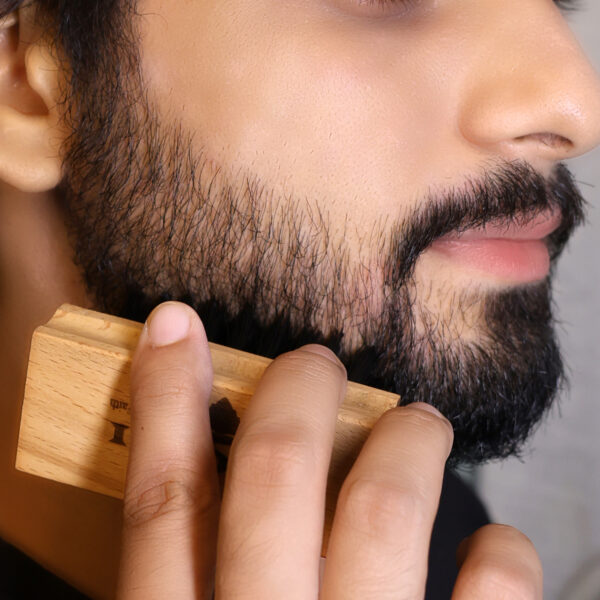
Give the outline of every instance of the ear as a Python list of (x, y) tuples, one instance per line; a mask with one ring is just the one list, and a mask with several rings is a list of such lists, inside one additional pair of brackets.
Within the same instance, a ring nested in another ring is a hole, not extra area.
[(0, 22), (0, 179), (16, 188), (26, 192), (40, 192), (47, 191), (57, 186), (61, 179), (62, 163), (60, 151), (65, 132), (60, 126), (58, 103), (60, 96), (61, 68), (43, 34), (36, 25), (33, 7), (27, 7), (14, 12)]

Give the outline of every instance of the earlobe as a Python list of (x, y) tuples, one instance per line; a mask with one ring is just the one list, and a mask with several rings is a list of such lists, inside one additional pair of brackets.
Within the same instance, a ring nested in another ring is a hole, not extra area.
[(42, 37), (35, 35), (33, 19), (29, 13), (32, 9), (21, 9), (18, 14), (18, 19), (0, 21), (0, 179), (24, 192), (41, 192), (50, 190), (57, 186), (61, 179), (62, 163), (60, 152), (63, 135), (59, 122), (58, 102), (60, 68)]

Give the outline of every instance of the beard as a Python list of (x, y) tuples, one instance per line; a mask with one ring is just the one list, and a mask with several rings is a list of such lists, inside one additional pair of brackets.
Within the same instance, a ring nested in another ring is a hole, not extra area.
[[(332, 349), (347, 367), (349, 379), (400, 394), (402, 405), (417, 401), (433, 404), (451, 421), (456, 435), (449, 464), (475, 464), (520, 453), (525, 441), (547, 411), (564, 382), (564, 370), (553, 327), (550, 279), (557, 259), (575, 226), (583, 220), (583, 202), (565, 166), (559, 165), (548, 181), (523, 162), (499, 163), (459, 188), (424, 197), (412, 214), (373, 226), (366, 248), (357, 253), (349, 245), (344, 231), (334, 234), (329, 217), (318, 203), (274, 196), (273, 186), (248, 173), (229, 178), (194, 149), (193, 137), (174, 124), (162, 124), (150, 104), (140, 96), (135, 103), (98, 101), (80, 110), (67, 150), (66, 167), (61, 193), (69, 235), (87, 287), (100, 310), (142, 322), (155, 305), (168, 299), (189, 303), (200, 315), (210, 341), (270, 357), (308, 343), (321, 343)], [(414, 277), (418, 259), (432, 242), (451, 232), (482, 226), (499, 219), (523, 225), (549, 209), (561, 211), (563, 224), (547, 240), (552, 263), (551, 274), (543, 282), (498, 290), (477, 288), (458, 290), (450, 285), (439, 291), (447, 308), (443, 314), (428, 308), (427, 293)], [(465, 339), (458, 325), (474, 306), (478, 315), (476, 335)]]

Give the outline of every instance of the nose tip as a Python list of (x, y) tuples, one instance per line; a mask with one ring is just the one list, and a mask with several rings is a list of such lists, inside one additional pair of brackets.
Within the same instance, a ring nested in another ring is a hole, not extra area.
[(553, 147), (560, 153), (562, 158), (571, 158), (590, 151), (600, 143), (600, 80), (597, 74), (582, 52), (571, 65), (571, 72), (558, 74), (552, 84), (555, 88), (554, 94), (550, 93), (547, 119), (552, 125), (548, 132), (570, 142), (569, 144), (554, 143)]
[(471, 142), (483, 147), (501, 146), (504, 153), (521, 155), (531, 154), (550, 160), (561, 160), (574, 157), (587, 152), (600, 143), (600, 81), (591, 67), (582, 61), (586, 68), (572, 68), (555, 73), (554, 67), (550, 71), (538, 66), (536, 74), (526, 80), (515, 78), (514, 73), (507, 77), (498, 77), (470, 95), (469, 106), (465, 106), (462, 112), (465, 116), (460, 125), (462, 134)]
[(562, 17), (551, 12), (538, 15), (537, 37), (532, 40), (532, 33), (513, 25), (506, 28), (488, 44), (493, 47), (480, 64), (479, 80), (474, 80), (460, 114), (460, 127), (462, 135), (470, 142), (488, 148), (499, 149), (506, 158), (540, 159), (550, 161), (558, 161), (584, 154), (600, 144), (600, 79)]

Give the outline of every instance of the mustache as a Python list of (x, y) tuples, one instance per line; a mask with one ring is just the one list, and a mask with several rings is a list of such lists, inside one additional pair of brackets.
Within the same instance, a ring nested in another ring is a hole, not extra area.
[(551, 260), (555, 261), (561, 253), (575, 229), (584, 223), (587, 204), (580, 192), (569, 169), (562, 163), (558, 164), (549, 178), (545, 178), (523, 160), (505, 163), (485, 173), (483, 177), (476, 179), (468, 179), (462, 189), (452, 189), (440, 195), (431, 195), (411, 217), (396, 224), (391, 237), (391, 248), (384, 269), (386, 284), (394, 286), (401, 285), (411, 276), (418, 258), (434, 241), (448, 234), (485, 226), (493, 221), (503, 220), (509, 225), (525, 226), (545, 211), (557, 211), (562, 216), (560, 225), (547, 239)]

